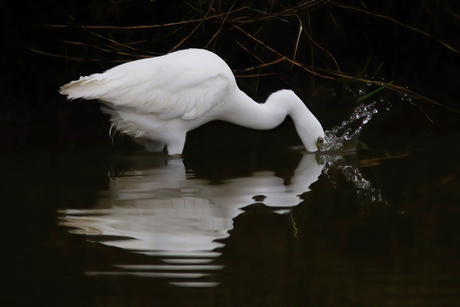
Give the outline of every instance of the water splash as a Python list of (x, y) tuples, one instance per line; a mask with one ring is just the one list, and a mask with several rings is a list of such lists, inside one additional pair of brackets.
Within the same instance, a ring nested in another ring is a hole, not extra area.
[[(366, 106), (362, 103), (357, 107), (356, 107), (349, 119), (342, 122), (340, 126), (336, 126), (332, 128), (332, 131), (328, 130), (325, 131), (325, 135), (324, 142), (319, 149), (321, 152), (351, 150), (355, 150), (359, 135), (365, 125), (369, 122), (374, 114), (378, 113), (375, 100)], [(354, 129), (350, 126), (356, 122), (359, 126)], [(341, 136), (337, 136), (341, 133)]]
[(317, 156), (318, 162), (324, 165), (322, 173), (327, 176), (334, 186), (336, 186), (338, 181), (338, 174), (342, 174), (347, 181), (353, 183), (356, 190), (356, 194), (357, 198), (362, 205), (362, 212), (367, 212), (377, 204), (389, 204), (384, 198), (382, 190), (377, 188), (372, 187), (371, 182), (367, 180), (360, 171), (355, 160), (356, 156), (354, 155), (334, 155), (326, 154)]

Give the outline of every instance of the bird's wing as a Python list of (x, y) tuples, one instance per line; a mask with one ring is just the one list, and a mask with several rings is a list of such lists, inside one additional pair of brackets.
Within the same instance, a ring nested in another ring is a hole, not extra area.
[(165, 57), (159, 57), (130, 62), (115, 67), (103, 73), (83, 77), (61, 87), (61, 94), (68, 95), (68, 99), (82, 98), (87, 99), (98, 99), (107, 103), (112, 107), (133, 108), (140, 113), (155, 113), (166, 119), (180, 117), (189, 120), (200, 117), (225, 98), (231, 87), (229, 69), (221, 59), (191, 59), (169, 59)]

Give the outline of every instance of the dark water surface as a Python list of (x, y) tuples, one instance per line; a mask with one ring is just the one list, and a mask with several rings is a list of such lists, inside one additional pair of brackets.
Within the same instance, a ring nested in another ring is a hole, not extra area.
[(142, 152), (118, 154), (95, 150), (52, 154), (48, 151), (3, 154), (1, 159), (3, 208), (6, 228), (3, 233), (2, 264), (9, 287), (3, 289), (5, 305), (80, 306), (456, 306), (460, 301), (460, 170), (458, 136), (446, 138), (451, 144), (440, 150), (435, 146), (394, 156), (359, 151), (355, 154), (318, 156), (287, 151), (265, 156), (255, 153), (245, 162), (227, 157), (207, 159), (197, 153), (171, 159)]

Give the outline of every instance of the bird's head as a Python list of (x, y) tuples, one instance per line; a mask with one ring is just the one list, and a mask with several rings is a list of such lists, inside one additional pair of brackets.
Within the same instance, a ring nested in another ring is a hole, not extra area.
[(315, 143), (316, 146), (318, 151), (321, 150), (321, 149), (323, 146), (325, 142), (324, 137), (318, 137)]
[(314, 152), (319, 151), (322, 147), (325, 141), (325, 133), (323, 128), (321, 124), (317, 118), (311, 112), (301, 99), (293, 92), (289, 90), (291, 98), (291, 109), (289, 113), (293, 120), (295, 124), (298, 133), (304, 145), (309, 152)]
[(299, 125), (296, 124), (297, 131), (307, 151), (312, 152), (316, 152), (321, 150), (325, 142), (325, 134), (321, 124), (312, 113), (309, 111), (311, 115), (307, 120), (304, 119), (305, 122)]

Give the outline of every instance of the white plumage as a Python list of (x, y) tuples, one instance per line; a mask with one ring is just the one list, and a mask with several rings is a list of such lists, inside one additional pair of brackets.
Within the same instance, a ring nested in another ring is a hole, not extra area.
[(271, 129), (282, 123), (288, 114), (292, 117), (302, 141), (308, 151), (316, 151), (324, 136), (324, 131), (320, 123), (299, 98), (291, 90), (281, 90), (271, 95), (264, 104), (258, 104), (238, 88), (232, 71), (220, 57), (209, 51), (201, 49), (187, 49), (157, 57), (133, 61), (115, 67), (103, 73), (82, 77), (61, 87), (60, 93), (68, 96), (68, 99), (97, 99), (106, 105), (103, 111), (111, 115), (112, 127), (132, 137), (151, 151), (162, 151), (166, 144), (169, 155), (180, 155), (183, 150), (187, 132), (213, 120), (223, 120), (254, 129)]

